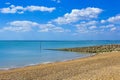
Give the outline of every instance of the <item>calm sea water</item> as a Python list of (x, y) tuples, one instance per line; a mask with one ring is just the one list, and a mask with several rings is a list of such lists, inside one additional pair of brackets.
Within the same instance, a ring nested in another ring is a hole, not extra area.
[(49, 49), (64, 48), (78, 47), (91, 46), (97, 45), (112, 44), (120, 44), (120, 40), (114, 41), (105, 40), (103, 41), (0, 41), (0, 69), (6, 69), (19, 67), (31, 65), (37, 64), (41, 64), (45, 63), (61, 61), (69, 60), (77, 58), (81, 58), (89, 56), (91, 54), (80, 54), (73, 52), (56, 51), (49, 50), (45, 50), (45, 49)]

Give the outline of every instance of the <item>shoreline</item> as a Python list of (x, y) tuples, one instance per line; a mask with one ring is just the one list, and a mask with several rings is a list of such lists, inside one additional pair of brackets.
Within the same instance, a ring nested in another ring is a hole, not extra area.
[[(81, 57), (77, 57), (73, 59), (70, 59), (58, 61), (50, 62), (51, 61), (41, 63), (31, 64), (21, 66), (9, 68), (0, 68), (0, 71), (4, 71), (17, 69), (29, 67), (30, 67), (34, 66), (32, 67), (37, 66), (48, 64), (51, 64), (58, 63), (71, 61), (75, 60), (80, 59), (91, 57), (97, 55), (96, 53), (91, 54), (87, 53), (85, 54), (89, 54), (89, 56), (85, 56), (80, 58)], [(76, 52), (76, 53), (80, 54), (77, 52)], [(81, 54), (82, 54), (82, 53), (81, 52)]]
[(34, 80), (32, 79), (37, 80), (58, 80), (86, 80), (90, 79), (95, 80), (111, 80), (109, 79), (118, 80), (120, 79), (119, 75), (120, 76), (119, 72), (120, 68), (120, 62), (119, 64), (120, 58), (120, 52), (107, 52), (99, 54), (98, 54), (88, 57), (78, 59), (68, 60), (70, 61), (59, 62), (44, 64), (37, 65), (33, 66), (29, 66), (22, 68), (12, 69), (4, 71), (0, 71), (0, 80), (2, 79), (9, 80), (9, 79), (12, 80)]
[[(18, 67), (8, 68), (2, 68), (4, 69), (0, 68), (0, 71), (5, 71), (12, 70), (25, 68), (30, 67), (38, 66), (50, 64), (62, 63), (76, 60), (86, 59), (100, 54), (101, 54), (105, 54), (109, 53), (107, 54), (115, 52), (120, 52), (120, 51), (113, 51), (111, 52), (107, 52), (99, 53), (99, 54), (97, 53), (93, 53), (91, 54), (90, 52), (90, 55), (89, 56), (78, 58), (80, 57), (73, 59), (66, 60), (60, 61), (51, 62), (47, 61), (49, 62), (38, 63), (34, 64), (30, 64)], [(79, 52), (75, 52), (78, 53), (79, 55)], [(89, 53), (87, 53), (85, 54), (89, 54)]]

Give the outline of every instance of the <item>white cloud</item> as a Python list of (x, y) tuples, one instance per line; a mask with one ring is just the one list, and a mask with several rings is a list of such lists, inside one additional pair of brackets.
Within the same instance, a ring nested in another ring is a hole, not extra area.
[(87, 7), (89, 8), (81, 9), (82, 10), (77, 9), (73, 9), (71, 13), (66, 13), (63, 17), (59, 17), (56, 19), (52, 21), (55, 22), (59, 24), (67, 24), (79, 21), (80, 20), (88, 20), (92, 19), (97, 18), (98, 14), (102, 12), (102, 9), (98, 8), (97, 8)]
[(102, 25), (101, 23), (100, 25), (100, 29), (101, 28), (105, 31), (119, 31), (120, 29), (119, 25), (120, 27), (120, 15), (115, 15), (117, 16), (109, 17), (109, 18), (105, 20), (101, 20)]
[(117, 31), (115, 30), (120, 29), (119, 27), (114, 25), (115, 24), (110, 24), (106, 25), (99, 27), (105, 30), (103, 31), (108, 31), (106, 30), (111, 31)]
[(51, 0), (58, 3), (59, 3), (62, 1), (60, 0)]
[(114, 27), (109, 30), (114, 31), (118, 28)]
[(12, 5), (9, 7), (0, 9), (1, 13), (16, 13), (23, 12), (24, 8), (21, 6), (16, 6)]
[(14, 21), (7, 24), (10, 24), (12, 26), (17, 26), (20, 27), (18, 26), (25, 27), (38, 26), (39, 24), (35, 22), (29, 21)]
[(46, 12), (44, 11), (49, 12), (51, 12), (57, 8), (53, 7), (48, 8), (50, 7), (38, 6), (26, 6), (28, 7), (18, 6), (12, 5), (6, 8), (1, 8), (0, 11), (2, 13), (19, 13), (20, 14), (25, 12), (26, 11), (31, 11), (29, 12), (37, 11)]
[(108, 28), (112, 28), (116, 26), (112, 24), (106, 24), (108, 25), (103, 25), (99, 27), (101, 28), (105, 28), (103, 29)]
[(83, 22), (79, 22), (81, 23), (76, 25), (77, 26), (90, 26), (95, 25), (99, 22), (95, 21), (87, 21), (89, 22), (81, 21)]
[(30, 31), (32, 29), (29, 27), (14, 27), (10, 26), (8, 27), (4, 27), (3, 30), (6, 31), (10, 31), (19, 32), (23, 32)]
[(4, 3), (7, 5), (8, 5), (12, 4), (9, 2)]
[(38, 22), (26, 21), (13, 21), (8, 23), (7, 22), (7, 26), (2, 28), (1, 30), (0, 28), (0, 31), (8, 31), (21, 32), (33, 31), (42, 32), (70, 32), (70, 30), (62, 28), (63, 27), (58, 27), (51, 23), (44, 24), (36, 23)]
[(47, 8), (49, 7), (39, 6), (28, 6), (24, 9), (30, 11), (40, 11), (44, 12), (45, 11), (51, 12), (56, 9), (54, 8), (56, 7)]
[(86, 22), (84, 21), (82, 22), (81, 23), (76, 25), (76, 32), (79, 33), (92, 33), (90, 32), (95, 33), (101, 33), (105, 32), (118, 31), (119, 28), (120, 27), (114, 24), (106, 23), (108, 24), (101, 24), (101, 22), (99, 21), (92, 21)]
[(96, 21), (89, 21), (87, 22), (83, 21), (81, 22), (80, 23), (80, 24), (75, 25), (77, 29), (77, 32), (82, 32), (83, 33), (92, 31), (98, 27), (95, 26), (99, 23)]
[(116, 15), (118, 16), (109, 17), (109, 18), (105, 20), (101, 20), (101, 23), (111, 23), (116, 24), (120, 24), (120, 15)]
[(32, 26), (33, 27), (39, 26), (39, 24), (35, 22), (29, 21), (14, 21), (9, 23), (8, 22), (8, 26), (3, 28), (2, 30), (7, 31), (5, 30), (9, 31), (22, 32), (31, 31), (32, 30)]
[(105, 23), (106, 21), (105, 20), (101, 20), (101, 23)]
[(92, 29), (90, 30), (97, 28), (96, 26), (90, 26), (89, 29)]
[(69, 32), (71, 30), (64, 29), (61, 27), (57, 27), (54, 25), (50, 23), (46, 24), (40, 24), (39, 28), (40, 28), (39, 32)]
[(118, 16), (111, 17), (107, 20), (108, 22), (120, 24), (120, 15), (116, 15)]
[(109, 17), (109, 18), (105, 20), (95, 21), (86, 21), (84, 20), (80, 22), (80, 24), (75, 25), (76, 27), (76, 32), (79, 33), (86, 33), (91, 32), (102, 33), (111, 32), (118, 31), (118, 33), (120, 29), (119, 25), (120, 27), (120, 15), (116, 15), (118, 16)]

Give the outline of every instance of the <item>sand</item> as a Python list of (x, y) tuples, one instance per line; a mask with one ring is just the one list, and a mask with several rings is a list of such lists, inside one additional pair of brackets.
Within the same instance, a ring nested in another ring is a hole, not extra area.
[(32, 66), (21, 68), (15, 69), (4, 71), (0, 71), (0, 80), (120, 80), (120, 52), (105, 52), (107, 53), (99, 54), (98, 54), (94, 56), (80, 59), (67, 61), (63, 62), (59, 62), (47, 64), (38, 65), (36, 66)]

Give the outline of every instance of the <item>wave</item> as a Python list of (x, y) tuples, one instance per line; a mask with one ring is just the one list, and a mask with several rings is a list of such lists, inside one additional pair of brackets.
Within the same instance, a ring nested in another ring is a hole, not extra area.
[(53, 63), (55, 62), (48, 61), (47, 62), (37, 63), (34, 64), (34, 63), (29, 64), (21, 66), (16, 66), (12, 67), (14, 66), (10, 67), (6, 67), (0, 68), (0, 70), (8, 70), (18, 68), (22, 68), (30, 66), (40, 65), (41, 64), (46, 64)]
[(0, 68), (0, 70), (8, 70), (12, 69), (21, 68), (32, 66), (43, 64), (46, 64), (58, 62), (63, 62), (67, 61), (81, 58), (88, 57), (95, 55), (96, 54), (91, 54), (93, 55), (90, 54), (88, 55), (87, 55), (80, 57), (79, 56), (75, 58), (67, 59), (59, 60), (55, 61), (51, 61), (41, 62), (28, 64), (20, 66), (16, 66), (4, 67)]

